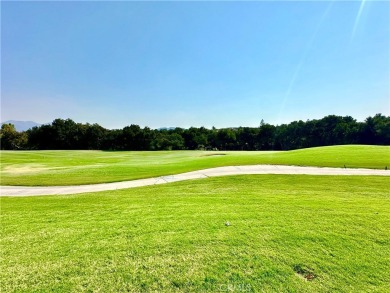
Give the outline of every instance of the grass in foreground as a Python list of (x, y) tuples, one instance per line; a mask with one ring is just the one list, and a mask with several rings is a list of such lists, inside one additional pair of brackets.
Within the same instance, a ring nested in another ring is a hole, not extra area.
[(267, 164), (275, 164), (313, 166), (342, 167), (354, 168), (358, 167), (384, 169), (387, 165), (390, 169), (390, 146), (353, 146), (341, 146), (323, 147), (284, 152), (214, 152), (192, 151), (142, 152), (113, 152), (91, 151), (1, 151), (1, 185), (24, 185), (28, 186), (41, 185), (69, 185), (88, 184), (129, 180), (175, 174), (207, 168), (232, 165)]
[[(82, 195), (20, 198), (1, 198), (2, 243), (0, 276), (2, 289), (6, 292), (35, 291), (81, 292), (90, 291), (112, 292), (125, 291), (216, 291), (255, 292), (259, 291), (310, 292), (390, 292), (390, 196), (388, 190), (389, 178), (378, 177), (257, 175), (215, 178), (133, 189)], [(227, 220), (231, 226), (224, 225)]]

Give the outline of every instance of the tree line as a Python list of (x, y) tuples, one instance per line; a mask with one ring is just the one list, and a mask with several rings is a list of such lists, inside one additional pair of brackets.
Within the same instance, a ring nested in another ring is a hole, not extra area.
[(360, 122), (349, 116), (342, 116), (330, 115), (321, 119), (302, 121), (295, 121), (290, 123), (275, 126), (262, 121), (259, 127), (239, 127), (235, 128), (209, 129), (202, 127), (163, 129), (151, 129), (147, 127), (142, 128), (137, 125), (132, 125), (119, 129), (109, 130), (97, 124), (77, 123), (70, 119), (56, 119), (50, 124), (43, 125), (21, 132), (16, 131), (12, 124), (3, 124), (0, 133), (1, 150), (124, 150), (142, 150), (147, 151), (162, 150), (288, 150), (320, 146), (352, 144), (390, 145), (390, 117), (379, 114), (367, 118), (364, 122)]

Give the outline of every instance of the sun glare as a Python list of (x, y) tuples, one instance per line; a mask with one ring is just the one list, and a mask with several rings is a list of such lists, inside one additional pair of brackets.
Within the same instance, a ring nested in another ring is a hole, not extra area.
[(359, 24), (359, 23), (362, 13), (363, 10), (366, 2), (368, 0), (362, 0), (360, 4), (359, 10), (356, 17), (353, 28), (351, 36), (351, 40), (353, 39), (356, 33), (357, 28)]
[(318, 22), (314, 32), (312, 36), (307, 43), (305, 47), (305, 49), (299, 61), (291, 78), (287, 89), (284, 95), (283, 99), (278, 116), (278, 124), (282, 124), (281, 118), (283, 117), (286, 104), (290, 97), (292, 90), (297, 79), (304, 64), (308, 54), (311, 49), (319, 31), (324, 21), (332, 8), (334, 1), (330, 1), (332, 2), (329, 4)]

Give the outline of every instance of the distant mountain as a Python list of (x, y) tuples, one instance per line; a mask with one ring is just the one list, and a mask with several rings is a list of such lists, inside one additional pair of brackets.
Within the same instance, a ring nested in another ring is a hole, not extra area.
[(14, 125), (16, 130), (19, 132), (28, 130), (29, 129), (36, 126), (40, 126), (41, 124), (31, 121), (23, 121), (7, 120), (9, 121), (2, 122), (1, 125), (5, 124), (9, 124), (10, 123)]
[(177, 128), (178, 127), (162, 127), (160, 128), (156, 129), (158, 130), (173, 130)]

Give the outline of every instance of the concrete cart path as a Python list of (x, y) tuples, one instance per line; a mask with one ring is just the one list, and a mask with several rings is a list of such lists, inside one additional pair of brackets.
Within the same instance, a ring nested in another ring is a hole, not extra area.
[(320, 167), (305, 167), (295, 166), (273, 165), (250, 165), (248, 166), (236, 166), (220, 167), (201, 170), (173, 175), (127, 181), (111, 183), (106, 183), (89, 185), (67, 186), (52, 186), (38, 187), (16, 186), (0, 186), (0, 196), (27, 196), (50, 195), (78, 194), (80, 193), (95, 192), (122, 189), (161, 184), (186, 180), (223, 176), (239, 175), (260, 174), (276, 174), (295, 175), (299, 174), (310, 175), (363, 175), (390, 176), (390, 170), (362, 169), (351, 169)]

